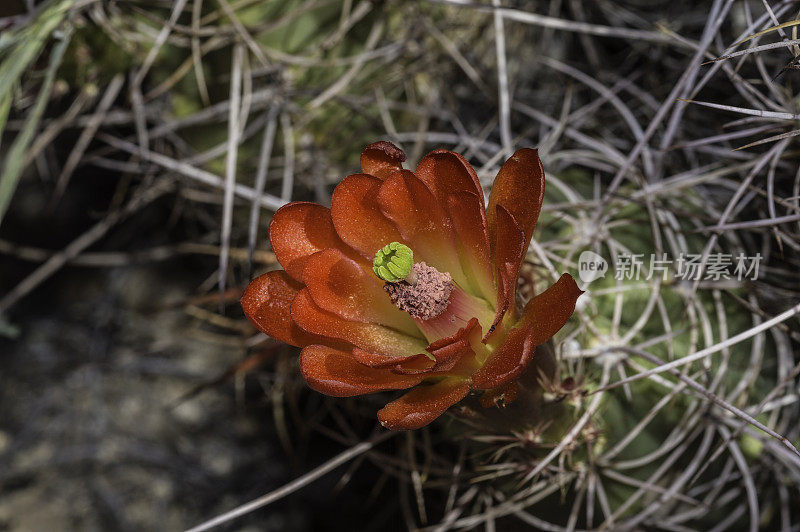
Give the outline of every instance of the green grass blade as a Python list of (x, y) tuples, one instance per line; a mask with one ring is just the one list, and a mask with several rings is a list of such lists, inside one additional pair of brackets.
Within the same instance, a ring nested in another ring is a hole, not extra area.
[(2, 147), (2, 135), (5, 129), (7, 121), (11, 106), (12, 96), (9, 92), (0, 99), (0, 147)]
[[(12, 88), (22, 75), (36, 59), (53, 32), (63, 20), (68, 10), (73, 4), (75, 0), (64, 0), (54, 3), (43, 11), (29, 26), (21, 30), (17, 36), (17, 44), (0, 65), (0, 96), (10, 93)], [(16, 40), (12, 37), (12, 43)]]
[(33, 108), (29, 113), (22, 130), (15, 139), (4, 161), (0, 175), (0, 222), (1, 224), (16, 188), (24, 167), (25, 152), (33, 139), (50, 96), (53, 83), (59, 66), (69, 43), (71, 35), (71, 29), (67, 29), (63, 38), (56, 46), (51, 56), (46, 77)]

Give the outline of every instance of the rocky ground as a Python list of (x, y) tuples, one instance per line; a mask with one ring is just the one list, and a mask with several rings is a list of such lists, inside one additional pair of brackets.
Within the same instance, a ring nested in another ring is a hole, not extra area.
[[(156, 268), (130, 268), (107, 271), (75, 271), (57, 281), (37, 302), (44, 308), (18, 322), (23, 334), (16, 342), (4, 341), (0, 381), (0, 463), (4, 463), (0, 477), (0, 527), (12, 530), (54, 530), (69, 524), (76, 529), (178, 529), (279, 485), (291, 474), (270, 438), (268, 423), (258, 423), (258, 404), (234, 402), (232, 383), (213, 387), (174, 406), (177, 399), (193, 386), (226, 369), (241, 353), (194, 338), (191, 323), (180, 306), (148, 311), (153, 301), (180, 301), (185, 287), (162, 278)], [(294, 529), (302, 523), (277, 511), (271, 521), (281, 529)]]
[[(181, 530), (276, 488), (303, 471), (278, 443), (271, 412), (253, 379), (223, 381), (181, 402), (182, 395), (225, 371), (243, 355), (242, 347), (214, 344), (202, 338), (196, 321), (188, 317), (179, 303), (187, 297), (189, 283), (164, 275), (164, 265), (97, 270), (72, 269), (46, 286), (25, 308), (25, 313), (16, 323), (22, 331), (17, 341), (2, 340), (0, 382), (0, 530)], [(360, 502), (348, 491), (337, 495), (326, 482), (250, 517), (257, 530), (337, 529), (346, 523), (320, 520), (327, 506), (337, 506), (342, 514), (357, 511)], [(342, 449), (334, 444), (308, 460), (313, 463)], [(318, 515), (304, 511), (308, 504), (321, 510)], [(238, 531), (249, 522), (247, 517), (232, 527)]]

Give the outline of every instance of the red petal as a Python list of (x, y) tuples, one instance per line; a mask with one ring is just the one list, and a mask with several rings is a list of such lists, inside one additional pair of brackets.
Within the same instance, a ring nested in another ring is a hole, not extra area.
[(474, 293), (482, 293), (484, 297), (492, 299), (492, 287), (491, 270), (488, 264), (488, 236), (486, 214), (483, 198), (483, 191), (476, 173), (469, 163), (459, 154), (446, 150), (435, 150), (424, 157), (417, 166), (416, 176), (427, 185), (439, 202), (446, 210), (452, 220), (459, 243), (459, 253), (462, 267), (468, 278), (473, 281), (471, 288)]
[(495, 206), (497, 225), (494, 254), (494, 258), (497, 283), (497, 308), (494, 322), (486, 334), (485, 339), (489, 338), (508, 310), (513, 310), (518, 275), (520, 266), (525, 254), (524, 234), (511, 214), (501, 205)]
[(523, 372), (534, 355), (535, 347), (542, 344), (560, 330), (573, 313), (576, 301), (582, 292), (569, 274), (564, 274), (555, 284), (529, 302), (517, 327), (513, 328), (503, 342), (487, 360), (483, 366), (472, 375), (473, 389), (486, 389), (495, 388), (516, 379)]
[(469, 387), (466, 381), (462, 379), (448, 378), (434, 384), (416, 387), (378, 412), (378, 418), (382, 425), (391, 430), (410, 430), (420, 428), (430, 423), (440, 416), (451, 406), (465, 397), (469, 391)]
[(390, 298), (383, 288), (383, 282), (375, 276), (371, 270), (367, 272), (359, 264), (345, 256), (342, 252), (331, 248), (313, 254), (306, 262), (303, 277), (315, 303), (324, 310), (331, 312), (346, 320), (375, 323), (391, 326), (411, 335), (419, 335), (419, 330), (407, 313), (401, 311), (392, 303)]
[(476, 294), (482, 294), (484, 298), (490, 301), (494, 298), (495, 292), (492, 269), (490, 259), (490, 247), (483, 209), (483, 197), (467, 191), (459, 191), (447, 196), (447, 207), (457, 238), (462, 268), (469, 279), (473, 282), (472, 291)]
[(437, 351), (435, 357), (435, 362), (424, 366), (403, 364), (395, 367), (394, 372), (401, 374), (426, 374), (426, 376), (457, 375), (464, 377), (469, 376), (474, 370), (477, 365), (472, 348), (467, 340), (463, 339), (446, 346)]
[(291, 308), (291, 317), (298, 326), (308, 332), (334, 339), (342, 340), (370, 352), (394, 356), (406, 356), (419, 353), (424, 349), (424, 344), (421, 339), (409, 336), (379, 325), (345, 320), (334, 314), (326, 311), (315, 304), (307, 288), (303, 288), (294, 298)]
[(577, 299), (583, 292), (578, 287), (571, 275), (565, 273), (558, 280), (546, 290), (529, 301), (525, 307), (521, 319), (534, 325), (533, 338), (534, 345), (541, 345), (549, 339), (564, 326), (574, 311)]
[(436, 356), (436, 352), (446, 347), (451, 344), (459, 341), (463, 339), (469, 339), (473, 334), (476, 329), (479, 336), (481, 329), (477, 318), (471, 318), (467, 324), (452, 335), (447, 337), (441, 338), (431, 343), (426, 349), (430, 353)]
[(284, 271), (278, 270), (265, 273), (251, 282), (240, 301), (246, 316), (259, 330), (275, 339), (295, 346), (302, 347), (319, 341), (319, 338), (300, 329), (292, 320), (290, 310), (293, 299), (303, 286), (289, 277)]
[(431, 368), (434, 363), (425, 353), (419, 353), (404, 357), (397, 357), (371, 353), (358, 348), (353, 348), (353, 358), (360, 363), (369, 367), (377, 368), (381, 368), (417, 370), (426, 370)]
[(483, 351), (484, 347), (480, 342), (481, 328), (477, 318), (471, 318), (467, 324), (452, 335), (438, 340), (430, 344), (426, 349), (435, 358), (435, 363), (423, 369), (404, 367), (396, 368), (397, 373), (412, 374), (425, 372), (431, 375), (457, 375), (466, 376), (475, 371), (477, 364), (475, 356), (475, 347)]
[(477, 389), (488, 389), (498, 387), (515, 379), (522, 373), (534, 355), (536, 344), (533, 337), (533, 326), (526, 322), (511, 330), (503, 341), (480, 368), (472, 376), (472, 388)]
[(501, 168), (493, 184), (489, 200), (487, 215), (490, 238), (495, 232), (497, 225), (497, 219), (495, 215), (495, 206), (502, 205), (511, 213), (525, 234), (524, 247), (527, 249), (540, 213), (544, 195), (545, 183), (545, 175), (537, 150), (527, 148), (516, 151), (505, 163)]
[(396, 241), (406, 244), (392, 222), (383, 215), (376, 200), (377, 194), (383, 182), (378, 178), (364, 174), (356, 174), (346, 177), (335, 189), (332, 197), (331, 214), (336, 231), (341, 239), (360, 253), (367, 260), (372, 261), (376, 252), (390, 242)]
[(393, 222), (402, 236), (415, 253), (415, 262), (423, 261), (443, 272), (449, 272), (457, 283), (461, 283), (465, 280), (462, 272), (451, 223), (440, 203), (436, 199), (428, 187), (410, 171), (401, 171), (393, 174), (384, 181), (377, 195), (377, 200), (384, 215)]
[(415, 385), (421, 381), (421, 377), (397, 375), (386, 369), (380, 369), (370, 368), (357, 362), (350, 353), (321, 345), (312, 345), (303, 349), (300, 356), (300, 367), (302, 375), (311, 388), (323, 394), (340, 397), (352, 396), (385, 390), (405, 389)]
[(435, 364), (428, 370), (431, 373), (468, 376), (473, 372), (477, 364), (475, 358), (475, 354), (468, 339), (464, 338), (436, 350), (432, 353), (436, 360)]
[(309, 256), (321, 250), (328, 248), (336, 248), (348, 252), (352, 256), (356, 256), (339, 238), (334, 228), (329, 209), (317, 204), (306, 202), (293, 202), (282, 207), (275, 213), (269, 226), (269, 237), (271, 245), (279, 262), (290, 276), (299, 281), (303, 281), (302, 274), (305, 263)]
[(379, 178), (384, 179), (397, 170), (402, 170), (402, 162), (406, 160), (406, 156), (402, 150), (390, 142), (386, 141), (381, 141), (368, 145), (362, 152), (360, 161), (362, 172)]
[(424, 182), (431, 190), (436, 198), (445, 206), (447, 196), (453, 193), (461, 191), (468, 191), (482, 198), (483, 192), (476, 173), (469, 163), (460, 155), (454, 152), (446, 150), (435, 150), (424, 157), (419, 163), (415, 172), (418, 178)]

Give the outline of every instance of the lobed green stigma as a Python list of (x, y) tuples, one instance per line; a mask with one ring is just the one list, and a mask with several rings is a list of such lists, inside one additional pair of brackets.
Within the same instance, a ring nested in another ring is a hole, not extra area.
[(409, 247), (397, 242), (391, 242), (382, 248), (377, 252), (373, 261), (373, 272), (381, 279), (388, 282), (397, 282), (406, 278), (412, 270), (413, 264), (413, 252)]

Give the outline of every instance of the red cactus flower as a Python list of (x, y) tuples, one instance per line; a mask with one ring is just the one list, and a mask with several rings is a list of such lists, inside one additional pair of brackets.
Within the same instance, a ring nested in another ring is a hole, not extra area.
[[(347, 176), (334, 190), (330, 209), (313, 203), (293, 202), (276, 211), (269, 228), (270, 243), (283, 270), (271, 271), (252, 281), (241, 300), (246, 317), (260, 330), (278, 340), (303, 348), (300, 357), (301, 373), (311, 388), (331, 396), (351, 396), (386, 390), (412, 389), (377, 412), (380, 422), (389, 429), (415, 429), (431, 422), (473, 390), (484, 391), (486, 397), (513, 400), (516, 381), (533, 357), (536, 348), (560, 330), (572, 314), (580, 291), (568, 273), (518, 311), (515, 300), (518, 273), (540, 212), (544, 191), (544, 173), (536, 150), (520, 149), (502, 166), (494, 182), (487, 209), (476, 173), (462, 156), (446, 150), (433, 151), (421, 160), (415, 172), (402, 169), (405, 153), (388, 141), (369, 145), (361, 155), (362, 173)], [(411, 250), (416, 263), (397, 277), (384, 268), (386, 280), (377, 277), (378, 266), (396, 260), (410, 265)]]

